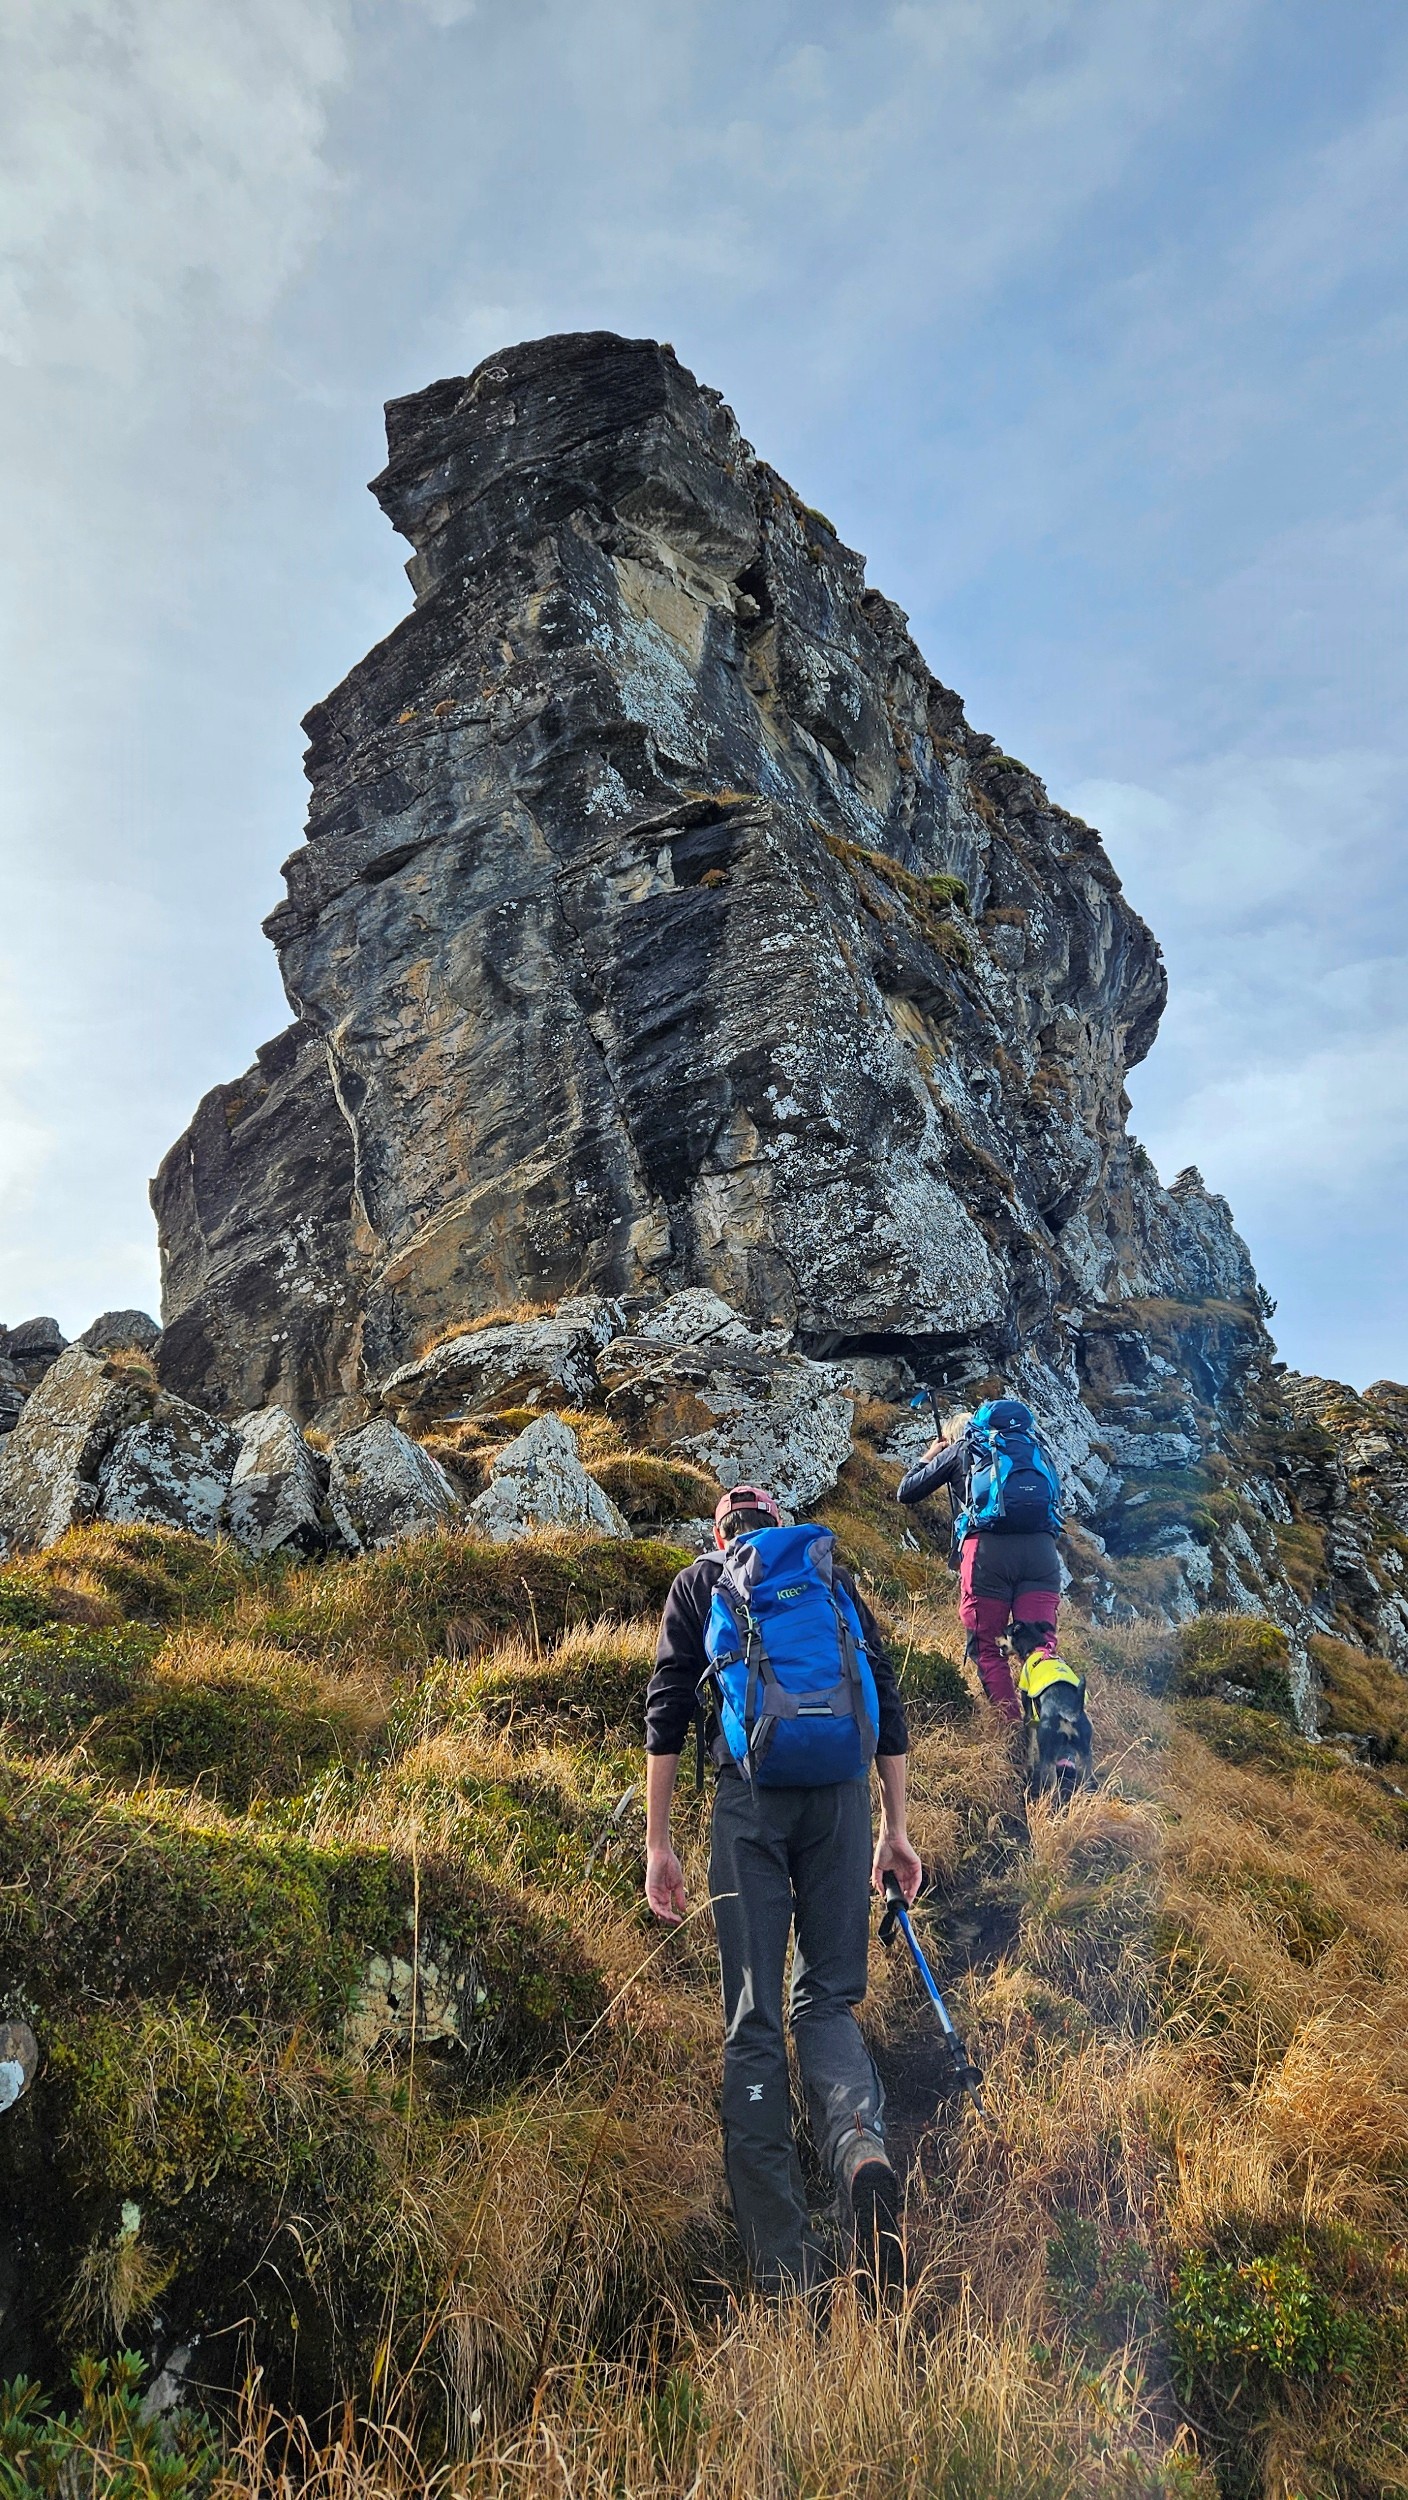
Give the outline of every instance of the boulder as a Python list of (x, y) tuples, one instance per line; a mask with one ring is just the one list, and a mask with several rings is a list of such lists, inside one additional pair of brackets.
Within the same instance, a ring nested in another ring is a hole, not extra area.
[(749, 1480), (769, 1487), (784, 1507), (798, 1514), (834, 1485), (852, 1450), (853, 1391), (842, 1366), (814, 1362), (806, 1357), (715, 1340), (673, 1345), (653, 1336), (635, 1335), (612, 1340), (597, 1360), (610, 1411), (635, 1440), (694, 1459), (726, 1486)]
[(582, 1466), (576, 1434), (555, 1414), (549, 1413), (536, 1420), (495, 1455), (487, 1488), (470, 1504), (469, 1519), (476, 1531), (502, 1543), (543, 1527), (579, 1528), (598, 1535), (625, 1537), (632, 1533), (621, 1512)]
[(53, 1317), (39, 1317), (9, 1329), (0, 1328), (0, 1430), (8, 1430), (28, 1394), (36, 1387), (66, 1348), (68, 1342)]
[(0, 1331), (0, 1349), (8, 1358), (24, 1363), (38, 1363), (46, 1368), (56, 1360), (68, 1344), (56, 1320), (48, 1316), (42, 1316)]
[(258, 1556), (289, 1549), (306, 1554), (321, 1552), (337, 1536), (325, 1492), (326, 1474), (291, 1416), (280, 1406), (259, 1409), (240, 1418), (235, 1427), (239, 1448), (224, 1506), (223, 1525), (239, 1544)]
[(30, 1395), (0, 1450), (0, 1548), (15, 1550), (48, 1546), (73, 1525), (92, 1519), (98, 1507), (100, 1467), (119, 1436), (150, 1411), (155, 1399), (155, 1383), (147, 1375), (91, 1355), (76, 1345), (61, 1353)]
[(29, 1393), (29, 1386), (17, 1366), (0, 1352), (0, 1435), (8, 1434), (13, 1428)]
[(231, 1428), (183, 1400), (161, 1393), (149, 1415), (117, 1436), (99, 1469), (97, 1516), (115, 1523), (146, 1523), (182, 1529), (210, 1539), (218, 1533), (222, 1510), (240, 1445)]
[(378, 1417), (335, 1442), (332, 1451), (328, 1500), (335, 1523), (348, 1545), (374, 1550), (457, 1523), (463, 1515), (460, 1499), (446, 1474), (429, 1454), (386, 1417)]
[(532, 1320), (496, 1322), (449, 1337), (416, 1362), (403, 1365), (381, 1384), (380, 1401), (407, 1429), (424, 1432), (440, 1421), (551, 1397), (578, 1407), (596, 1393), (595, 1354), (619, 1327), (619, 1312), (600, 1297), (582, 1297), (564, 1302), (555, 1314)]
[(129, 1348), (150, 1352), (158, 1345), (162, 1332), (157, 1322), (139, 1308), (104, 1312), (75, 1341), (88, 1351), (97, 1354)]

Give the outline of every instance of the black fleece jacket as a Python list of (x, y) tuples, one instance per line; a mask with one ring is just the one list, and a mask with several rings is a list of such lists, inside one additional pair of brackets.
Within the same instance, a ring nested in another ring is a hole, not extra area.
[(964, 1503), (971, 1455), (964, 1439), (946, 1445), (934, 1458), (919, 1461), (906, 1473), (897, 1489), (897, 1501), (910, 1506), (922, 1501), (944, 1486), (949, 1490), (951, 1512), (956, 1516)]
[[(723, 1555), (717, 1551), (702, 1555), (677, 1575), (665, 1600), (654, 1668), (646, 1694), (646, 1748), (650, 1754), (678, 1754), (683, 1751), (693, 1723), (697, 1686), (706, 1669), (705, 1633), (714, 1587), (723, 1568)], [(877, 1623), (846, 1569), (838, 1565), (836, 1575), (855, 1605), (875, 1683), (879, 1708), (878, 1753), (885, 1756), (908, 1753), (909, 1737), (893, 1664)]]

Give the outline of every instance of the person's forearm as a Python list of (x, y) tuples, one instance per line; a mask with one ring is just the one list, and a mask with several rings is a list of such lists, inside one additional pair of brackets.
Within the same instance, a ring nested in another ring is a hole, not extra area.
[(647, 1756), (646, 1788), (647, 1848), (668, 1845), (671, 1806), (681, 1756), (677, 1754), (651, 1754)]
[(906, 1838), (906, 1757), (901, 1754), (876, 1756), (875, 1765), (881, 1792), (881, 1818), (882, 1836), (897, 1839)]

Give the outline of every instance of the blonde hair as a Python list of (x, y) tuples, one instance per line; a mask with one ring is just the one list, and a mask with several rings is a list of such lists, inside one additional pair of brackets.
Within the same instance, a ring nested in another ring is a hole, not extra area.
[(952, 1443), (960, 1439), (972, 1422), (972, 1410), (957, 1410), (945, 1418), (942, 1428), (942, 1438), (947, 1443)]

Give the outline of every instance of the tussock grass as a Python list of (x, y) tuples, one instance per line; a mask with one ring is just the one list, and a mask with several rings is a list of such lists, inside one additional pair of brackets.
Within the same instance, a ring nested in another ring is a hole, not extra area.
[[(72, 2345), (144, 2333), (153, 2301), (176, 2332), (253, 2315), (269, 2410), (251, 2396), (226, 2463), (230, 2494), (379, 2494), (727, 2496), (1176, 2494), (1278, 2500), (1408, 2489), (1408, 1811), (1382, 1770), (1307, 1744), (1281, 1716), (1277, 1643), (1241, 1617), (1184, 1629), (1066, 1623), (1062, 1645), (1087, 1673), (1101, 1785), (1062, 1811), (1024, 1803), (1007, 1742), (973, 1692), (941, 1556), (897, 1546), (887, 1473), (866, 1459), (838, 1496), (836, 1525), (889, 1623), (916, 1704), (912, 1830), (937, 1882), (919, 1921), (955, 2015), (986, 2072), (990, 2125), (944, 2099), (926, 2008), (904, 1955), (875, 1956), (865, 2019), (889, 2077), (896, 2141), (911, 2158), (907, 2228), (916, 2286), (901, 2317), (871, 2319), (844, 2290), (824, 2323), (740, 2302), (716, 2141), (717, 1981), (706, 1901), (707, 1804), (682, 1794), (678, 1835), (695, 1914), (678, 1934), (654, 1929), (639, 1906), (639, 1819), (607, 1819), (641, 1771), (637, 1724), (661, 1595), (680, 1558), (658, 1545), (541, 1538), (498, 1549), (447, 1536), (356, 1563), (260, 1570), (159, 1532), (86, 1532), (48, 1573), (0, 1571), (31, 1617), (0, 1632), (13, 1708), (0, 1777), (0, 1976), (43, 2031), (50, 2070), (0, 2133), (4, 2185), (38, 2247), (39, 2337), (55, 2382)], [(238, 1800), (236, 1744), (179, 1786), (170, 1754), (114, 1778), (100, 1745), (152, 1693), (335, 1726), (333, 1750)], [(486, 2008), (462, 2041), (433, 2029), (428, 1979), (366, 2053), (351, 2054), (346, 2019), (374, 1955), (388, 1968), (472, 1971)], [(113, 1611), (88, 1624), (48, 1613), (48, 1592)], [(136, 2240), (119, 2235), (124, 2196), (142, 2209)]]

